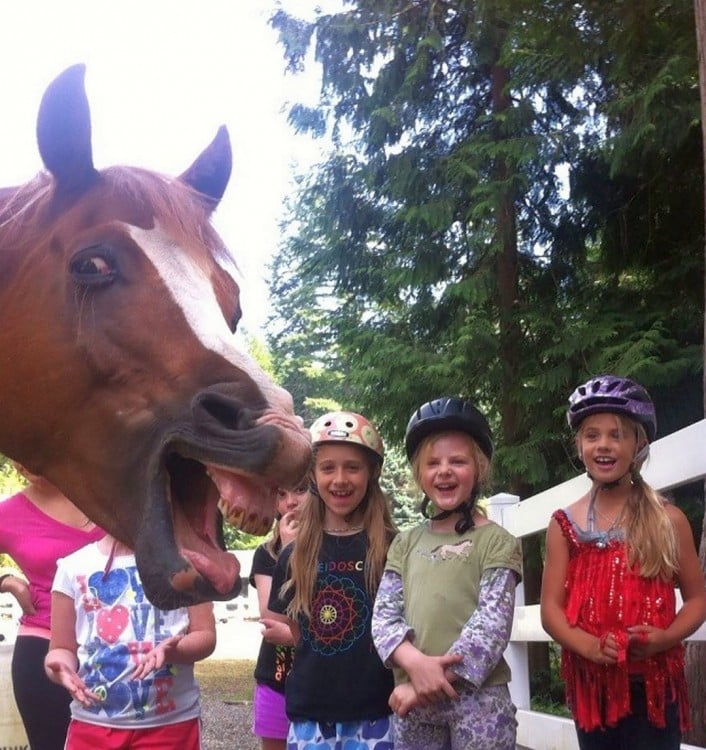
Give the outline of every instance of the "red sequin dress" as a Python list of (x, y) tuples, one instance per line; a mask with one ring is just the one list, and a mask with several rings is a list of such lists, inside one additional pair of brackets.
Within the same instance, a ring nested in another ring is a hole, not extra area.
[(626, 547), (622, 540), (611, 539), (600, 545), (579, 540), (573, 523), (562, 509), (553, 514), (568, 544), (570, 559), (565, 587), (566, 597), (564, 610), (569, 624), (599, 637), (612, 632), (621, 648), (617, 665), (598, 665), (567, 649), (562, 649), (562, 676), (565, 681), (567, 702), (579, 727), (586, 731), (613, 726), (630, 712), (630, 679), (641, 679), (645, 682), (649, 723), (661, 728), (665, 727), (665, 704), (678, 701), (681, 730), (689, 729), (689, 710), (684, 668), (684, 646), (680, 644), (646, 659), (631, 661), (627, 658), (627, 627), (648, 624), (665, 630), (676, 617), (675, 589), (672, 582), (639, 576), (639, 570), (628, 568)]

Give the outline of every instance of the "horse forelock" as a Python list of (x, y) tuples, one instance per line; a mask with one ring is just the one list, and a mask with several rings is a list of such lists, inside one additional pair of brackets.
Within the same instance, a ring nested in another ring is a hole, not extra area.
[[(111, 191), (118, 202), (137, 205), (143, 210), (147, 207), (154, 218), (181, 237), (197, 238), (206, 247), (223, 268), (238, 270), (238, 265), (234, 256), (220, 238), (210, 222), (211, 207), (206, 198), (178, 179), (155, 172), (134, 167), (114, 166), (101, 171), (97, 183)], [(61, 215), (52, 210), (60, 197), (55, 192), (55, 184), (51, 175), (41, 171), (30, 181), (15, 188), (5, 188), (0, 191), (0, 251), (6, 248), (22, 249), (37, 246)], [(72, 204), (61, 206), (65, 211), (91, 197), (90, 190), (74, 199)]]
[(208, 199), (177, 178), (151, 171), (132, 167), (113, 166), (100, 173), (113, 186), (116, 192), (136, 201), (143, 206), (150, 206), (153, 214), (161, 225), (182, 236), (199, 238), (210, 250), (213, 255), (225, 267), (231, 266), (237, 268), (236, 260), (210, 223), (210, 215), (213, 207), (209, 203)]

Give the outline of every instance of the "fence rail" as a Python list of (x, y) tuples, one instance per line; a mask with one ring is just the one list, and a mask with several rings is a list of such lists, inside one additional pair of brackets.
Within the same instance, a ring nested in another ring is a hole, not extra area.
[[(515, 615), (510, 642), (505, 656), (512, 670), (510, 690), (514, 702), (518, 709), (518, 748), (530, 750), (579, 750), (572, 720), (532, 711), (530, 705), (529, 674), (526, 645), (531, 642), (546, 642), (552, 640), (541, 626), (539, 605), (524, 605), (524, 587), (520, 584), (517, 591)], [(651, 456), (643, 471), (646, 481), (662, 492), (702, 479), (706, 478), (706, 420), (701, 420), (651, 444)], [(494, 496), (488, 500), (488, 516), (520, 539), (545, 530), (553, 511), (566, 506), (586, 492), (591, 484), (585, 474), (537, 494), (522, 501), (516, 496), (503, 493)], [(706, 625), (702, 625), (688, 640), (706, 642)], [(682, 744), (682, 750), (699, 750), (695, 746)]]

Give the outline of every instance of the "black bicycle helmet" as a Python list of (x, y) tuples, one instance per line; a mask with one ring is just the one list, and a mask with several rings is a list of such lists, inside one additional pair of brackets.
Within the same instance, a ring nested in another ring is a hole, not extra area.
[(567, 420), (571, 428), (575, 430), (585, 418), (592, 414), (608, 412), (629, 417), (635, 420), (643, 426), (649, 443), (655, 439), (657, 428), (655, 409), (651, 397), (645, 388), (630, 379), (608, 374), (604, 374), (590, 379), (574, 391), (569, 399), (569, 407), (567, 413)]
[(431, 434), (449, 430), (464, 432), (474, 439), (487, 458), (492, 459), (494, 448), (490, 428), (487, 421), (481, 412), (468, 401), (457, 397), (442, 397), (423, 404), (412, 415), (408, 423), (405, 436), (405, 446), (407, 457), (411, 460), (423, 439)]

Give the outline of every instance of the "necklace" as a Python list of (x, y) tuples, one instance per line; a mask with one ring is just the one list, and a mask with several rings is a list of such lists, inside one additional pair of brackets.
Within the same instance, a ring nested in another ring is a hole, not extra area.
[[(595, 502), (597, 493), (593, 492), (589, 500), (589, 504), (587, 512), (587, 530), (596, 534), (597, 536), (595, 543), (599, 549), (604, 549), (608, 544), (616, 528), (620, 526), (624, 516), (626, 504), (623, 505), (619, 513), (612, 519), (605, 515), (597, 508)], [(595, 516), (595, 512), (610, 524), (607, 529), (603, 530), (596, 529)]]
[(323, 530), (326, 533), (339, 534), (350, 532), (357, 532), (363, 530), (364, 526), (351, 526), (353, 527), (333, 528), (328, 528), (324, 527)]
[(623, 505), (618, 514), (612, 518), (606, 515), (594, 504), (594, 510), (602, 519), (610, 524), (610, 528), (614, 528), (621, 521), (624, 514), (625, 509), (625, 505)]

